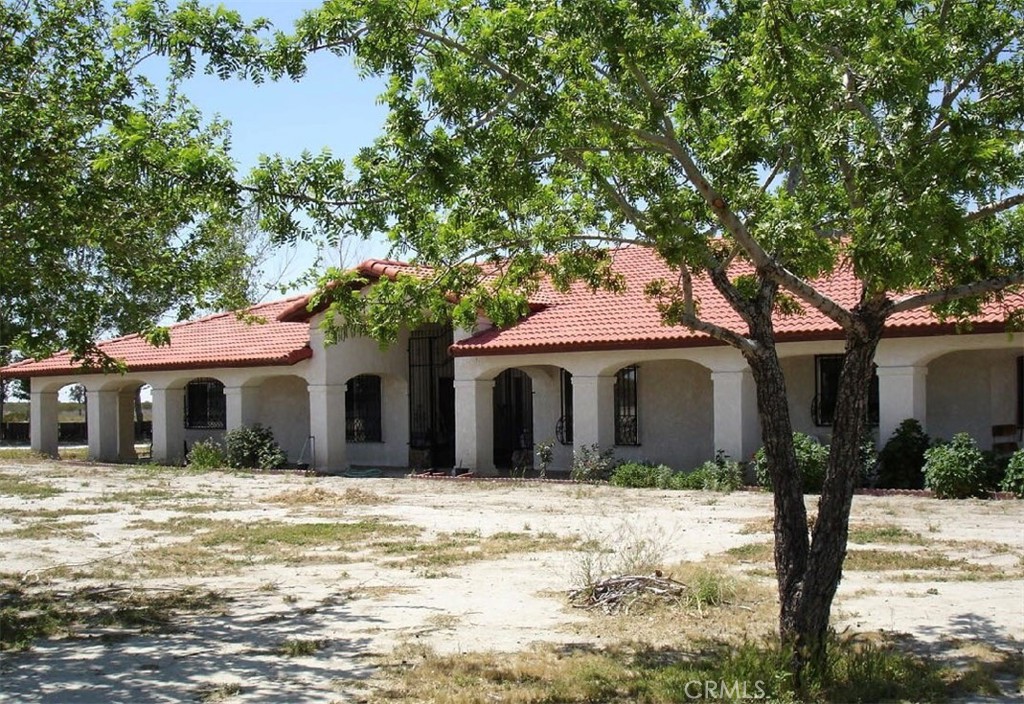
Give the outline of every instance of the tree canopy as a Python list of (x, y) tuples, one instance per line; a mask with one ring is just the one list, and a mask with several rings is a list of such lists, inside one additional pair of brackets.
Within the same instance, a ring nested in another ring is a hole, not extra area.
[[(435, 280), (383, 282), (362, 296), (345, 287), (325, 288), (344, 332), (368, 332), (384, 339), (425, 309), (470, 325), (481, 307), (500, 325), (525, 313), (524, 298), (538, 275), (615, 287), (602, 247), (634, 241), (652, 247), (679, 272), (676, 281), (651, 281), (648, 293), (660, 302), (667, 324), (682, 324), (707, 333), (743, 352), (755, 377), (763, 436), (773, 480), (781, 632), (800, 652), (821, 650), (841, 569), (872, 360), (889, 315), (931, 305), (945, 315), (965, 317), (983, 301), (1024, 282), (1024, 2), (1011, 0), (975, 3), (898, 0), (736, 0), (725, 2), (646, 0), (515, 1), (413, 0), (329, 0), (299, 20), (291, 34), (266, 35), (264, 22), (246, 26), (237, 16), (184, 1), (172, 11), (148, 0), (131, 7), (132, 25), (185, 76), (206, 56), (206, 69), (224, 75), (301, 79), (307, 57), (321, 51), (352, 59), (364, 73), (387, 77), (385, 132), (347, 165), (327, 155), (267, 159), (250, 177), (267, 222), (289, 237), (308, 236), (309, 222), (329, 232), (387, 233), (396, 254), (434, 267)], [(795, 312), (794, 302), (818, 309), (843, 328), (847, 341), (829, 465), (815, 526), (809, 537), (782, 376), (774, 345), (773, 312)], [(691, 282), (705, 275), (745, 324), (727, 329), (703, 318)], [(861, 285), (854, 307), (832, 300), (812, 281), (840, 266), (852, 267)], [(753, 274), (733, 275), (737, 261), (747, 262)]]
[(0, 350), (6, 360), (13, 347), (25, 355), (41, 355), (65, 347), (88, 359), (99, 333), (147, 331), (158, 340), (156, 321), (167, 311), (185, 318), (199, 309), (244, 304), (246, 251), (232, 234), (238, 215), (238, 194), (224, 123), (204, 123), (198, 111), (179, 94), (174, 81), (159, 89), (141, 70), (151, 51), (124, 30), (119, 9), (109, 9), (101, 0), (3, 0), (0, 4), (0, 272)]

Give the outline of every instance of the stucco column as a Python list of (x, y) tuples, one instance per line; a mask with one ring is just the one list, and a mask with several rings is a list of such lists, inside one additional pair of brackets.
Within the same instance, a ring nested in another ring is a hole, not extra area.
[(118, 458), (118, 432), (119, 428), (118, 415), (118, 401), (119, 393), (115, 390), (87, 390), (87, 413), (88, 453), (90, 460), (109, 462), (115, 462)]
[(30, 443), (32, 451), (55, 458), (58, 454), (58, 435), (59, 423), (58, 416), (59, 404), (57, 392), (40, 392), (32, 391), (30, 395)]
[(152, 459), (155, 463), (169, 465), (179, 465), (184, 459), (184, 404), (185, 392), (184, 388), (160, 388), (153, 386), (152, 391)]
[(225, 386), (224, 390), (226, 406), (226, 431), (230, 431), (241, 427), (253, 425), (257, 420), (257, 410), (259, 402), (259, 386), (239, 386), (231, 387)]
[(471, 470), (482, 475), (492, 475), (496, 473), (493, 457), (493, 434), (494, 430), (493, 411), (493, 395), (494, 381), (490, 379), (456, 379), (454, 383), (455, 395), (455, 459), (457, 467)]
[(903, 420), (910, 418), (917, 419), (926, 431), (926, 385), (927, 367), (922, 365), (905, 365), (903, 366), (878, 366), (876, 369), (879, 382), (879, 447), (883, 446)]
[(574, 374), (572, 378), (573, 396), (573, 428), (574, 450), (578, 450), (584, 446), (597, 445), (602, 449), (613, 448), (615, 439), (614, 412), (614, 394), (615, 376), (598, 376)]
[(347, 467), (346, 450), (346, 441), (345, 385), (308, 385), (310, 409), (310, 434), (314, 439), (313, 451), (315, 455), (313, 459), (313, 468), (323, 473), (339, 473)]
[(756, 388), (751, 371), (747, 369), (726, 371), (712, 371), (711, 376), (713, 388), (714, 450), (722, 450), (736, 461), (748, 461), (761, 445), (760, 427), (756, 399)]
[(117, 410), (118, 422), (118, 460), (127, 461), (138, 459), (135, 449), (135, 429), (134, 424), (135, 418), (134, 414), (135, 408), (135, 389), (121, 390), (118, 396), (118, 406)]

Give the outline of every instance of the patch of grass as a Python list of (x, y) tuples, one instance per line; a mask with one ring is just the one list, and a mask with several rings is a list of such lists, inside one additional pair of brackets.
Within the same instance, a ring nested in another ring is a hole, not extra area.
[(5, 473), (0, 473), (0, 495), (12, 496), (29, 499), (42, 498), (47, 498), (61, 494), (63, 490), (49, 484), (30, 480), (16, 475)]
[(382, 564), (399, 568), (437, 570), (479, 561), (499, 559), (509, 555), (533, 552), (567, 550), (576, 545), (579, 539), (573, 537), (562, 537), (550, 532), (531, 532), (527, 533), (501, 532), (483, 538), (477, 533), (441, 533), (431, 542), (415, 540), (393, 541), (385, 540), (374, 543), (373, 548), (386, 557)]
[(63, 521), (56, 519), (47, 519), (49, 520), (34, 521), (14, 529), (0, 532), (0, 537), (10, 539), (43, 540), (57, 538), (64, 540), (80, 540), (85, 538), (86, 534), (83, 528), (91, 523), (84, 521)]
[(77, 576), (104, 579), (118, 579), (133, 575), (147, 577), (193, 576), (230, 574), (253, 564), (306, 564), (314, 562), (340, 564), (350, 561), (372, 541), (417, 535), (419, 528), (373, 519), (342, 523), (294, 523), (271, 521), (255, 523), (187, 515), (174, 517), (165, 521), (140, 520), (130, 524), (131, 528), (148, 530), (170, 536), (189, 536), (185, 540), (144, 549), (127, 556), (120, 556), (97, 562), (86, 571), (78, 572)]
[(233, 682), (227, 682), (225, 683), (210, 683), (200, 686), (198, 690), (196, 700), (202, 702), (209, 704), (213, 704), (224, 701), (241, 693), (243, 688), (239, 683)]
[(27, 588), (19, 582), (3, 579), (0, 583), (0, 650), (27, 650), (38, 639), (71, 635), (94, 627), (117, 627), (142, 632), (157, 632), (169, 629), (177, 613), (184, 611), (207, 611), (221, 607), (229, 599), (215, 592), (202, 592), (194, 588), (178, 590), (150, 590), (112, 585), (63, 591), (50, 588)]
[(686, 650), (635, 645), (603, 648), (541, 646), (519, 653), (465, 653), (441, 656), (422, 646), (408, 646), (387, 663), (398, 681), (383, 697), (391, 701), (472, 702), (648, 702), (653, 704), (702, 700), (737, 701), (756, 698), (782, 702), (871, 701), (893, 700), (936, 701), (962, 690), (948, 681), (948, 673), (936, 664), (890, 646), (846, 641), (833, 647), (826, 674), (809, 682), (803, 691), (796, 691), (785, 667), (790, 655), (774, 644), (748, 643), (730, 647), (707, 639)]
[(277, 654), (288, 657), (299, 657), (310, 656), (327, 647), (328, 643), (327, 639), (288, 639), (279, 644), (275, 650)]
[(860, 544), (907, 544), (922, 545), (927, 541), (919, 534), (893, 524), (864, 524), (850, 527), (849, 536), (849, 542)]
[(396, 499), (387, 497), (355, 487), (349, 487), (342, 493), (333, 492), (318, 486), (312, 486), (287, 491), (270, 496), (266, 500), (272, 503), (291, 506), (316, 505), (320, 506), (363, 505), (378, 505), (392, 502)]
[(59, 519), (70, 516), (96, 515), (117, 512), (118, 508), (110, 507), (100, 507), (78, 508), (66, 507), (59, 509), (21, 509), (15, 508), (5, 509), (4, 513), (8, 518), (51, 520)]
[(771, 562), (774, 558), (774, 546), (770, 543), (750, 543), (731, 548), (726, 550), (725, 554), (740, 561), (749, 562)]

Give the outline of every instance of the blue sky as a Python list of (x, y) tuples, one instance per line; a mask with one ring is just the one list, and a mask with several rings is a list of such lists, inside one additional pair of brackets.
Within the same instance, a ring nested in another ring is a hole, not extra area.
[[(383, 86), (380, 81), (360, 79), (350, 60), (326, 54), (314, 57), (309, 63), (307, 75), (299, 82), (286, 80), (258, 85), (234, 79), (226, 81), (200, 73), (185, 84), (184, 92), (208, 119), (217, 115), (231, 122), (232, 154), (243, 174), (256, 164), (260, 154), (280, 154), (284, 156), (297, 156), (304, 150), (317, 152), (324, 146), (347, 161), (380, 132), (386, 110), (375, 101)], [(320, 5), (314, 0), (225, 0), (224, 5), (241, 13), (247, 19), (266, 17), (279, 29), (290, 31), (296, 18), (305, 10)], [(281, 250), (266, 269), (269, 277), (288, 281), (305, 272), (316, 260), (316, 247), (302, 244), (293, 252)], [(372, 256), (385, 256), (387, 248), (379, 242), (350, 243), (345, 264)], [(328, 263), (339, 264), (338, 254), (325, 253)]]

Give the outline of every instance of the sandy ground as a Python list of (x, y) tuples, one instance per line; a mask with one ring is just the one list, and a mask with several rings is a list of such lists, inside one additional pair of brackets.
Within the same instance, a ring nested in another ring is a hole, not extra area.
[[(127, 583), (149, 587), (203, 586), (232, 598), (216, 611), (177, 614), (174, 630), (108, 637), (96, 630), (36, 643), (29, 651), (0, 653), (0, 701), (79, 703), (213, 701), (220, 686), (230, 702), (354, 702), (372, 695), (377, 658), (408, 642), (425, 643), (442, 652), (518, 650), (536, 642), (566, 643), (598, 638), (585, 626), (591, 615), (567, 607), (565, 596), (582, 564), (578, 548), (528, 552), (438, 568), (395, 567), (377, 553), (351, 548), (341, 565), (319, 559), (278, 564), (257, 560), (229, 575), (128, 579)], [(0, 461), (0, 476), (48, 484), (62, 492), (45, 498), (0, 493), (1, 572), (7, 577), (63, 589), (111, 580), (61, 577), (113, 561), (127, 570), (144, 550), (190, 538), (141, 528), (138, 521), (203, 516), (246, 523), (379, 520), (386, 524), (419, 527), (423, 544), (457, 532), (478, 540), (502, 533), (577, 537), (612, 550), (638, 535), (663, 551), (664, 564), (703, 560), (729, 549), (771, 538), (753, 528), (771, 520), (770, 496), (749, 491), (725, 495), (556, 484), (320, 478), (291, 475), (161, 472), (139, 468)], [(1024, 635), (1024, 502), (942, 501), (912, 497), (856, 497), (853, 523), (898, 526), (925, 538), (932, 551), (938, 544), (949, 558), (989, 567), (1000, 577), (951, 579), (945, 571), (847, 572), (834, 609), (837, 629), (897, 631), (922, 644), (977, 639), (1020, 652)], [(353, 487), (381, 501), (325, 504), (283, 504), (269, 499), (298, 490), (320, 489), (339, 496)], [(278, 647), (291, 639), (318, 639), (323, 647), (310, 656), (286, 657)], [(43, 520), (69, 528), (29, 537), (23, 531)], [(884, 544), (878, 550), (923, 551), (923, 546)]]

